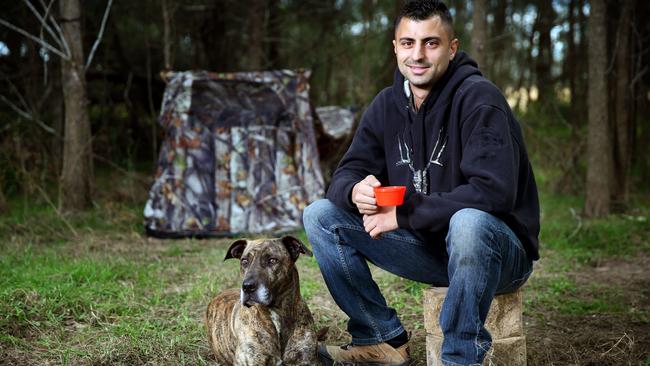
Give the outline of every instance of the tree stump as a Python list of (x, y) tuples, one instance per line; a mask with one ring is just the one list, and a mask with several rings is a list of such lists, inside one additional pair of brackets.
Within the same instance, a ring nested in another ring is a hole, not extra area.
[[(496, 296), (493, 301), (486, 322), (486, 327), (492, 336), (492, 347), (487, 353), (483, 365), (511, 365), (515, 366), (526, 365), (526, 347), (522, 316), (523, 305), (522, 300), (522, 290), (512, 293)], [(423, 302), (424, 326), (427, 334), (426, 339), (427, 366), (434, 366), (442, 365), (440, 361), (441, 348), (443, 336), (439, 323), (440, 311), (448, 288), (432, 287), (424, 291)]]

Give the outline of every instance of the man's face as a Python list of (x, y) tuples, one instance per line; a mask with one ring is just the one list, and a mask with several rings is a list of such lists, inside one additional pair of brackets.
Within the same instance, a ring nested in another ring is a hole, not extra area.
[(419, 21), (406, 18), (402, 18), (397, 27), (393, 43), (399, 69), (405, 78), (409, 80), (412, 86), (422, 89), (430, 90), (434, 83), (439, 80), (447, 69), (450, 62), (454, 57), (458, 47), (458, 39), (450, 40), (451, 34), (438, 15), (424, 20)]

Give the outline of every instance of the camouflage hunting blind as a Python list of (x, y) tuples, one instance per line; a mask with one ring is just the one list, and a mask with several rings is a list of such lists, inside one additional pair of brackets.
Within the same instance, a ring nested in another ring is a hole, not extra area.
[(225, 236), (243, 233), (276, 233), (298, 229), (301, 224), (302, 211), (309, 203), (323, 196), (324, 184), (320, 169), (309, 98), (308, 71), (281, 71), (235, 73), (183, 72), (166, 74), (167, 84), (158, 121), (166, 133), (159, 156), (155, 181), (150, 190), (144, 212), (146, 232), (150, 235), (161, 237), (196, 237)]

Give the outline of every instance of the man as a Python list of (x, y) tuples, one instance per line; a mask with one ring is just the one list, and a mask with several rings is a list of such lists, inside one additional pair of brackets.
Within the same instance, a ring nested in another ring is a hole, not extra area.
[[(324, 360), (341, 364), (408, 365), (408, 336), (395, 311), (387, 305), (368, 268), (367, 261), (400, 276), (437, 286), (449, 286), (439, 320), (444, 334), (441, 357), (443, 365), (480, 364), (491, 345), (491, 336), (483, 326), (494, 294), (514, 291), (526, 281), (532, 270), (532, 261), (538, 259), (539, 208), (536, 185), (518, 123), (500, 91), (481, 75), (475, 62), (458, 50), (459, 42), (454, 38), (451, 15), (444, 4), (430, 0), (416, 0), (406, 4), (396, 21), (393, 45), (398, 65), (394, 85), (380, 92), (365, 112), (352, 143), (335, 172), (326, 199), (315, 202), (304, 211), (305, 228), (324, 278), (335, 301), (349, 317), (348, 328), (353, 343), (343, 346), (322, 346), (319, 351)], [(404, 184), (407, 190), (404, 204), (398, 207), (377, 207), (372, 187)]]

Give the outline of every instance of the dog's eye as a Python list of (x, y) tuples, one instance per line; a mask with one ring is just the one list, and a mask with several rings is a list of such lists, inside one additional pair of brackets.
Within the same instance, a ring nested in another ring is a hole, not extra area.
[(274, 258), (269, 258), (268, 260), (268, 264), (271, 265), (277, 264), (278, 263), (278, 259)]
[(242, 264), (240, 265), (244, 267), (248, 266), (249, 262), (248, 259), (242, 259), (240, 263)]

